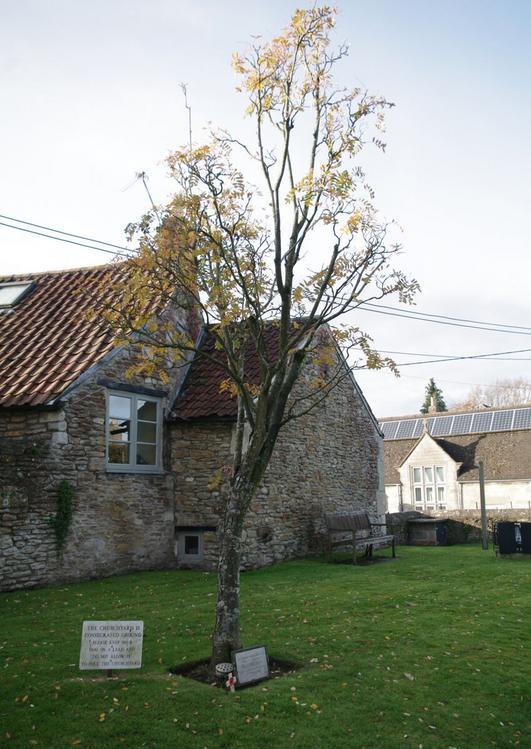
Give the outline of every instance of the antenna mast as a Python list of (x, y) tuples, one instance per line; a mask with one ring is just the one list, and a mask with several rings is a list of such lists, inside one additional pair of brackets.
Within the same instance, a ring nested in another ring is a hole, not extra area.
[(188, 103), (187, 94), (187, 85), (184, 83), (180, 83), (180, 87), (183, 92), (185, 102), (185, 106), (188, 111), (189, 136), (189, 148), (192, 152), (192, 122), (191, 107)]

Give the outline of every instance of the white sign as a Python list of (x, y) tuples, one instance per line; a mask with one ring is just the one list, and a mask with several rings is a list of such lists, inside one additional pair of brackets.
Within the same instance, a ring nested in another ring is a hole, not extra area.
[(84, 621), (83, 626), (79, 668), (83, 670), (104, 669), (129, 669), (141, 667), (143, 636), (143, 621)]

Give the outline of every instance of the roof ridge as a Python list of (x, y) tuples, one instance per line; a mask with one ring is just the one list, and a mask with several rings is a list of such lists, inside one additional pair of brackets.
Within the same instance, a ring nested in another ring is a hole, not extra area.
[(65, 269), (53, 270), (48, 270), (37, 272), (19, 273), (15, 273), (0, 276), (0, 283), (7, 282), (11, 279), (24, 280), (30, 280), (32, 279), (50, 275), (66, 275), (72, 273), (80, 273), (95, 271), (100, 271), (106, 269), (114, 269), (126, 264), (127, 261), (122, 260), (118, 262), (113, 262), (90, 266), (85, 266)]

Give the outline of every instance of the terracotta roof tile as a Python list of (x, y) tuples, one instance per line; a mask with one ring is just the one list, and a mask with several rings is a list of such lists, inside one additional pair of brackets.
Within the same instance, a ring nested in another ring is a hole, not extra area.
[[(236, 398), (227, 391), (223, 391), (219, 388), (227, 376), (223, 366), (224, 356), (223, 352), (215, 349), (215, 337), (209, 329), (205, 328), (200, 348), (205, 355), (196, 356), (191, 365), (185, 380), (172, 409), (171, 418), (182, 420), (201, 418), (235, 418), (237, 413)], [(255, 384), (259, 383), (259, 359), (251, 344), (246, 354), (245, 371), (246, 380)], [(273, 361), (278, 355), (278, 327), (269, 323), (264, 330), (264, 335), (268, 360)]]
[(87, 313), (111, 295), (113, 284), (127, 273), (127, 266), (122, 263), (67, 271), (14, 275), (0, 278), (0, 283), (32, 282), (32, 286), (23, 298), (12, 308), (0, 313), (0, 406), (16, 406), (41, 405), (53, 401), (87, 369), (102, 359), (114, 346), (114, 335), (99, 319), (87, 320)]

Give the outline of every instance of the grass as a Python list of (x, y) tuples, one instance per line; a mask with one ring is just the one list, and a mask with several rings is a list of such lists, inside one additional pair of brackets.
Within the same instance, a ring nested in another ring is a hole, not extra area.
[[(0, 747), (24, 747), (102, 749), (119, 747), (159, 749), (279, 748), (432, 749), (531, 746), (529, 689), (530, 679), (531, 564), (527, 561), (501, 560), (475, 546), (399, 549), (399, 559), (366, 566), (333, 565), (320, 560), (295, 561), (242, 575), (242, 615), (244, 644), (266, 644), (271, 655), (305, 663), (298, 672), (231, 695), (194, 681), (167, 673), (170, 666), (208, 656), (213, 615), (215, 575), (189, 571), (148, 572), (73, 585), (0, 595)], [(123, 672), (118, 680), (107, 680), (101, 672), (80, 672), (77, 665), (83, 619), (144, 619), (144, 657), (142, 670)]]

